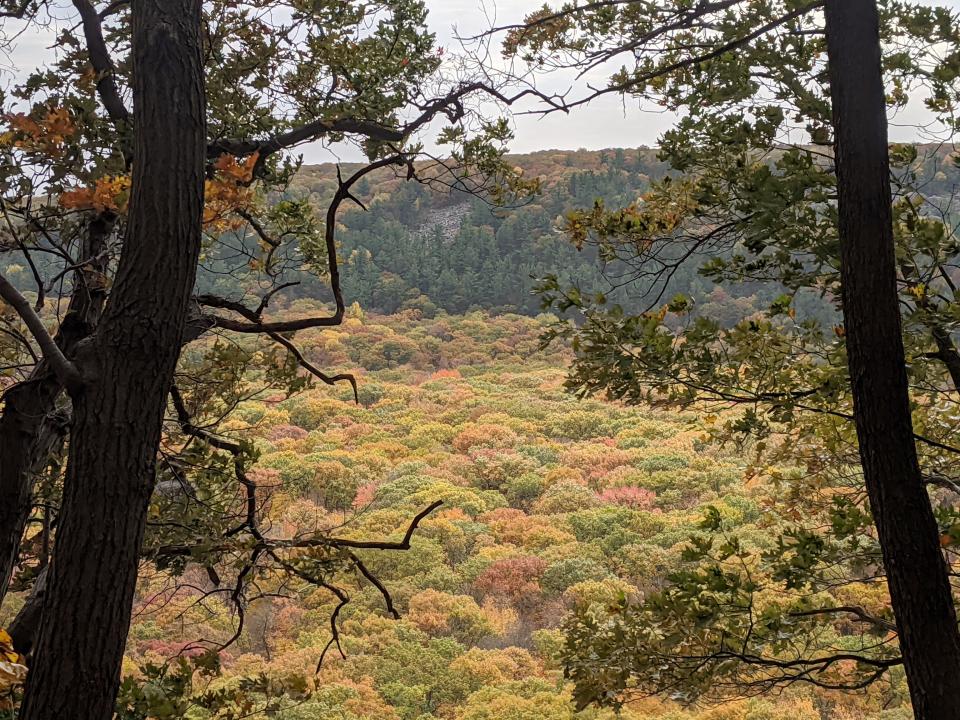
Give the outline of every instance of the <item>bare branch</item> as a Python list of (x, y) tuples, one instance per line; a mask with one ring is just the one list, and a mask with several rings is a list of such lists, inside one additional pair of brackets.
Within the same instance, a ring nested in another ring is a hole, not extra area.
[(72, 393), (79, 391), (83, 386), (83, 379), (78, 369), (64, 354), (48, 332), (42, 320), (27, 300), (4, 276), (0, 275), (0, 297), (14, 309), (23, 321), (40, 348), (41, 352), (52, 368), (57, 377), (67, 390)]
[(272, 339), (286, 348), (290, 353), (297, 360), (298, 364), (327, 385), (332, 386), (336, 385), (336, 383), (346, 381), (351, 385), (353, 392), (355, 402), (359, 404), (358, 386), (354, 375), (349, 373), (342, 373), (332, 376), (327, 375), (306, 360), (302, 353), (296, 345), (286, 338), (277, 333), (268, 333)]
[[(432, 503), (413, 518), (405, 533), (404, 538), (399, 541), (367, 541), (344, 538), (332, 538), (320, 535), (289, 540), (265, 538), (261, 536), (253, 547), (259, 547), (273, 551), (289, 549), (324, 547), (359, 549), (394, 550), (410, 550), (412, 537), (421, 522), (439, 507), (443, 505), (443, 501), (439, 500)], [(189, 556), (196, 546), (191, 545), (168, 545), (156, 548), (148, 553), (152, 557), (166, 557)], [(238, 549), (233, 543), (223, 543), (204, 549), (213, 552), (228, 552)]]
[(378, 589), (384, 599), (387, 610), (395, 619), (399, 619), (400, 615), (394, 606), (392, 596), (380, 580), (369, 570), (358, 556), (354, 553), (350, 552), (349, 557), (359, 572), (372, 584)]
[(207, 328), (217, 327), (235, 332), (264, 334), (293, 332), (309, 328), (338, 326), (342, 323), (345, 307), (341, 286), (336, 241), (336, 219), (341, 204), (351, 197), (350, 190), (353, 185), (369, 173), (393, 165), (407, 165), (409, 161), (405, 154), (399, 153), (368, 164), (344, 181), (338, 172), (338, 188), (327, 210), (324, 235), (330, 283), (336, 306), (334, 315), (287, 321), (262, 322), (261, 314), (266, 306), (263, 302), (257, 310), (252, 310), (241, 303), (212, 295), (201, 295), (196, 298), (198, 305), (229, 310), (245, 318), (249, 322), (243, 322), (219, 315), (205, 316), (204, 320)]
[[(553, 101), (550, 108), (540, 110), (526, 111), (531, 114), (545, 114), (558, 109), (568, 112), (572, 109), (589, 103), (600, 96), (612, 93), (627, 93), (648, 82), (689, 67), (697, 66), (736, 50), (772, 31), (823, 6), (826, 0), (815, 0), (769, 22), (744, 36), (734, 39), (707, 52), (690, 56), (631, 78), (621, 83), (613, 84), (596, 90), (573, 102)], [(636, 51), (639, 46), (638, 42), (632, 42), (607, 53), (604, 60), (628, 50)], [(668, 24), (649, 35), (650, 40), (667, 30), (683, 27), (683, 23), (689, 21), (689, 17), (677, 23)], [(707, 12), (738, 4), (734, 2), (721, 2), (714, 5), (706, 4)], [(629, 4), (629, 2), (598, 3), (599, 8), (605, 5)], [(699, 7), (695, 9), (697, 16), (702, 14)], [(492, 32), (496, 32), (508, 28), (495, 28)], [(548, 18), (539, 22), (549, 22)]]
[(791, 612), (790, 615), (794, 617), (805, 617), (818, 615), (835, 614), (849, 614), (854, 616), (866, 623), (874, 625), (890, 632), (897, 632), (896, 624), (887, 620), (870, 615), (864, 608), (857, 606), (836, 606), (838, 607), (820, 608), (811, 610)]
[(565, 108), (553, 98), (532, 88), (527, 88), (511, 96), (506, 95), (491, 86), (476, 82), (461, 85), (447, 94), (418, 105), (421, 114), (406, 124), (399, 127), (392, 127), (361, 118), (345, 118), (316, 120), (263, 140), (248, 140), (221, 138), (210, 143), (207, 150), (208, 159), (212, 160), (224, 154), (241, 157), (259, 153), (258, 165), (271, 154), (331, 135), (340, 133), (361, 135), (371, 139), (389, 143), (401, 143), (441, 114), (453, 123), (464, 116), (463, 98), (474, 93), (485, 94), (506, 105), (511, 105), (527, 96), (535, 96), (560, 111)]
[(208, 147), (207, 154), (210, 160), (225, 154), (241, 157), (259, 153), (261, 158), (285, 149), (291, 148), (302, 143), (315, 140), (333, 133), (349, 133), (363, 135), (372, 139), (398, 143), (404, 137), (401, 131), (371, 121), (354, 118), (343, 118), (334, 120), (318, 120), (276, 135), (271, 138), (263, 140), (244, 140), (225, 138), (213, 141)]
[[(206, 316), (210, 328), (220, 328), (238, 333), (255, 334), (283, 333), (318, 327), (331, 327), (338, 326), (342, 321), (342, 316), (335, 316), (315, 317), (284, 321), (268, 321), (264, 322), (257, 319), (246, 322), (218, 315)], [(245, 311), (252, 312), (242, 304), (212, 295), (202, 295), (195, 298), (201, 306), (213, 307), (231, 310), (246, 317)]]
[(98, 77), (96, 88), (107, 113), (114, 122), (125, 122), (129, 120), (130, 114), (124, 104), (114, 77), (114, 66), (104, 39), (100, 15), (89, 0), (73, 0), (73, 4), (80, 14), (87, 46), (90, 63)]
[[(326, 544), (334, 547), (364, 549), (401, 550), (406, 550), (410, 549), (411, 540), (420, 522), (443, 504), (442, 499), (432, 503), (413, 518), (402, 540), (398, 542), (382, 541), (363, 541), (335, 538), (329, 538), (322, 541)], [(298, 542), (288, 544), (289, 547), (299, 547)]]

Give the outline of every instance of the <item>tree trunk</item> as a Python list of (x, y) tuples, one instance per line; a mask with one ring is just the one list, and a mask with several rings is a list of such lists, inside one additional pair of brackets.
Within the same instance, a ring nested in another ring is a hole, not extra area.
[(914, 443), (896, 281), (885, 98), (882, 74), (876, 0), (827, 0), (826, 15), (838, 182), (842, 299), (855, 420), (864, 477), (882, 551), (915, 717), (925, 720), (955, 720), (960, 717), (960, 636), (946, 565), (940, 549), (938, 531), (921, 473)]
[(205, 125), (200, 0), (139, 0), (131, 5), (134, 119), (133, 173), (128, 228), (114, 286), (97, 332), (76, 354), (86, 385), (76, 396), (63, 503), (43, 611), (43, 621), (20, 715), (21, 720), (108, 720), (112, 717), (132, 603), (147, 508), (155, 480), (155, 466), (164, 411), (177, 360), (200, 250), (204, 179)]
[[(58, 410), (57, 403), (62, 391), (61, 385), (46, 362), (40, 361), (28, 380), (13, 387), (5, 394), (3, 411), (0, 415), (0, 603), (1, 605), (17, 562), (22, 535), (31, 510), (34, 481), (54, 454), (59, 454), (69, 420), (68, 413)], [(91, 260), (86, 266), (74, 273), (74, 287), (68, 309), (55, 340), (67, 357), (72, 357), (78, 343), (93, 332), (102, 311), (106, 288), (102, 283), (90, 282), (85, 273), (105, 273), (106, 258), (102, 254), (115, 225), (113, 216), (99, 215), (91, 218), (80, 251), (80, 260)]]
[(42, 607), (46, 591), (48, 571), (45, 567), (38, 575), (27, 599), (7, 629), (14, 647), (20, 654), (27, 655), (32, 652), (34, 642), (42, 622)]
[(22, 536), (31, 511), (33, 487), (36, 479), (66, 431), (67, 418), (56, 412), (56, 402), (62, 388), (45, 362), (40, 362), (29, 379), (11, 388), (5, 396), (3, 412), (0, 416), (0, 603), (5, 595), (17, 563)]
[(954, 390), (960, 392), (960, 355), (952, 338), (949, 331), (934, 320), (929, 326), (930, 331), (937, 348), (936, 359), (940, 360), (945, 366), (953, 384)]

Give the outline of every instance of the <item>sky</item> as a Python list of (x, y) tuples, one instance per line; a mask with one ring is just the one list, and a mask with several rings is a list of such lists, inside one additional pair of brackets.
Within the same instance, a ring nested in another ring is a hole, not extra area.
[[(512, 152), (522, 153), (547, 149), (597, 149), (619, 147), (655, 146), (661, 134), (673, 124), (675, 117), (669, 114), (641, 109), (636, 102), (612, 94), (604, 96), (570, 114), (554, 113), (546, 116), (520, 115), (513, 118), (515, 138), (511, 145)], [(543, 5), (545, 0), (425, 0), (429, 10), (428, 24), (437, 37), (438, 44), (453, 50), (458, 46), (456, 35), (467, 37), (491, 28), (521, 21), (527, 14)], [(49, 33), (20, 36), (16, 55), (5, 60), (0, 57), (0, 80), (4, 65), (8, 70), (33, 66), (51, 40)], [(301, 148), (307, 163), (360, 160), (360, 152), (352, 147), (325, 148), (317, 144)], [(541, 81), (541, 90), (562, 90), (571, 83), (572, 75), (554, 74)], [(897, 141), (917, 140), (912, 130), (901, 130), (892, 125), (891, 138)], [(933, 4), (947, 5), (960, 11), (960, 0), (919, 0)], [(906, 127), (921, 124), (922, 118), (908, 116), (900, 119)], [(596, 85), (603, 85), (607, 75), (601, 70), (589, 79)], [(12, 29), (0, 27), (0, 32)]]
[[(613, 95), (604, 96), (577, 112), (569, 114), (556, 113), (542, 117), (530, 115), (515, 117), (515, 140), (511, 146), (514, 151), (521, 153), (544, 149), (599, 149), (615, 147), (636, 147), (642, 145), (655, 145), (660, 134), (672, 125), (672, 115), (640, 110), (638, 106)], [(470, 0), (425, 0), (430, 12), (428, 21), (440, 44), (455, 44), (453, 27), (463, 36), (471, 36), (493, 26), (501, 26), (522, 21), (527, 14), (543, 6), (544, 0)], [(556, 76), (547, 80), (558, 89), (569, 82), (569, 77)], [(605, 75), (599, 73), (595, 79), (602, 84)]]
[[(514, 118), (515, 138), (510, 150), (520, 153), (543, 149), (592, 149), (653, 145), (662, 131), (670, 126), (672, 118), (661, 113), (642, 112), (635, 107), (626, 108), (621, 98), (606, 96), (579, 112), (568, 115), (554, 114), (542, 118), (523, 116)], [(543, 6), (545, 0), (425, 0), (429, 11), (428, 26), (436, 35), (438, 44), (452, 50), (459, 46), (455, 35), (468, 36), (482, 32), (490, 27), (519, 22), (530, 12)], [(0, 80), (8, 80), (20, 70), (32, 69), (39, 57), (44, 57), (52, 39), (51, 32), (22, 34), (17, 40), (17, 53), (5, 60), (0, 57)], [(307, 163), (363, 159), (359, 151), (351, 147), (324, 148), (319, 145), (301, 147)], [(568, 80), (559, 76), (547, 79), (544, 88), (559, 88), (568, 84)], [(602, 83), (605, 76), (598, 74), (594, 79)], [(14, 28), (0, 28), (10, 33)]]
[[(510, 147), (512, 152), (521, 153), (550, 149), (573, 150), (583, 148), (592, 150), (620, 147), (657, 146), (659, 136), (671, 127), (677, 118), (670, 113), (653, 111), (640, 107), (637, 101), (611, 94), (602, 96), (571, 114), (553, 113), (545, 116), (515, 115), (512, 119), (515, 137)], [(429, 13), (428, 23), (440, 46), (457, 47), (457, 36), (470, 37), (490, 28), (521, 22), (527, 14), (542, 7), (547, 0), (425, 0)], [(905, 115), (894, 120), (889, 128), (892, 141), (905, 142), (931, 138), (917, 138), (915, 128), (929, 120), (911, 110)], [(304, 155), (307, 162), (324, 162), (338, 159), (353, 160), (361, 158), (352, 148), (327, 149), (315, 147), (305, 149)], [(559, 90), (567, 88), (574, 79), (572, 73), (556, 73), (539, 86), (543, 89)], [(918, 0), (921, 4), (940, 5), (960, 10), (960, 0)], [(596, 86), (605, 84), (609, 68), (586, 78)], [(550, 5), (560, 5), (560, 0), (553, 0)]]
[[(672, 125), (675, 117), (667, 113), (642, 110), (636, 104), (613, 95), (601, 97), (579, 111), (569, 114), (553, 113), (546, 116), (516, 115), (511, 119), (515, 136), (510, 145), (511, 152), (522, 153), (551, 149), (600, 149), (622, 147), (655, 146), (659, 136)], [(429, 12), (428, 25), (437, 38), (437, 45), (456, 49), (459, 45), (457, 37), (470, 37), (491, 28), (521, 22), (525, 16), (544, 5), (545, 0), (425, 0)], [(351, 148), (338, 147), (331, 150), (317, 146), (303, 149), (306, 162), (326, 162), (334, 160), (360, 160), (359, 154)], [(561, 90), (569, 86), (573, 74), (558, 73), (538, 83), (542, 89)], [(598, 72), (591, 78), (598, 84), (605, 84), (606, 73)], [(960, 0), (950, 0), (959, 4)]]

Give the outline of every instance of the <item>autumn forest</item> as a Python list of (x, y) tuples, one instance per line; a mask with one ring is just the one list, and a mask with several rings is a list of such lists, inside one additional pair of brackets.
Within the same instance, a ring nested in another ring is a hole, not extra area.
[(956, 208), (960, 186), (960, 9), (942, 0), (633, 0), (467, 3), (449, 29), (450, 5), (428, 0), (0, 0), (0, 720), (957, 720), (960, 716), (960, 220)]

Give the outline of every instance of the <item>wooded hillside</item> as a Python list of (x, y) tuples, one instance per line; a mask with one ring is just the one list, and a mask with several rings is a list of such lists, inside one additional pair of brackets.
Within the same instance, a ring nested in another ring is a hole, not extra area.
[[(354, 539), (401, 538), (412, 517), (439, 499), (444, 503), (421, 521), (407, 552), (356, 551), (371, 572), (384, 584), (400, 617), (392, 619), (377, 588), (357, 572), (333, 582), (349, 599), (338, 618), (343, 658), (331, 643), (330, 615), (341, 601), (333, 591), (263, 570), (249, 593), (242, 630), (235, 643), (212, 657), (203, 650), (229, 639), (240, 624), (236, 609), (206, 565), (225, 578), (245, 550), (218, 554), (203, 546), (165, 572), (145, 571), (138, 588), (119, 704), (131, 717), (179, 718), (238, 717), (270, 707), (284, 720), (469, 720), (613, 718), (611, 710), (575, 712), (560, 667), (564, 620), (571, 611), (601, 613), (626, 598), (642, 598), (670, 586), (669, 575), (697, 568), (690, 538), (706, 541), (715, 534), (703, 524), (711, 518), (752, 552), (771, 551), (790, 518), (779, 515), (778, 493), (800, 469), (750, 466), (751, 451), (706, 443), (713, 418), (593, 400), (580, 402), (563, 390), (567, 353), (537, 354), (538, 336), (549, 320), (476, 313), (423, 319), (413, 312), (381, 317), (353, 308), (342, 329), (302, 331), (297, 340), (312, 361), (356, 370), (360, 384), (359, 406), (348, 391), (318, 387), (292, 397), (271, 393), (244, 401), (221, 430), (252, 443), (259, 458), (249, 474), (261, 489), (262, 525), (269, 536), (307, 539), (318, 534)], [(883, 711), (883, 705), (905, 690), (901, 674), (889, 683), (855, 695), (798, 688), (768, 699), (746, 700), (700, 711), (657, 700), (635, 703), (623, 715), (629, 720), (819, 719), (823, 711), (836, 720), (907, 718), (907, 710)], [(882, 594), (840, 587), (836, 598), (882, 614), (886, 601)], [(144, 550), (148, 555), (181, 531), (151, 521)], [(318, 549), (293, 556), (303, 569), (337, 561)], [(151, 518), (170, 517), (176, 498), (161, 495), (155, 499)], [(288, 318), (317, 311), (309, 301), (298, 301), (282, 312)], [(180, 513), (180, 522), (202, 534), (205, 517)], [(164, 666), (185, 647), (189, 664)], [(20, 605), (14, 597), (3, 612), (14, 614)], [(835, 626), (836, 639), (845, 636), (844, 621)]]
[[(547, 151), (507, 157), (528, 179), (539, 178), (542, 190), (523, 204), (510, 208), (493, 208), (482, 200), (440, 183), (406, 183), (404, 170), (383, 169), (359, 182), (354, 192), (368, 211), (353, 207), (342, 214), (339, 239), (345, 264), (344, 293), (367, 309), (388, 313), (414, 307), (430, 315), (440, 310), (452, 313), (483, 309), (534, 315), (541, 311), (541, 299), (532, 292), (538, 279), (555, 274), (562, 285), (574, 283), (593, 292), (601, 290), (628, 310), (643, 310), (654, 300), (630, 282), (629, 269), (612, 262), (606, 273), (595, 247), (576, 249), (559, 229), (571, 208), (591, 208), (599, 201), (606, 209), (623, 207), (641, 201), (651, 182), (669, 173), (655, 149), (615, 149), (599, 151)], [(698, 275), (693, 265), (677, 270), (663, 294), (666, 299), (679, 292), (696, 300), (699, 312), (730, 325), (750, 312), (765, 310), (782, 290), (769, 283), (742, 283), (738, 288), (722, 287)], [(919, 145), (916, 162), (900, 172), (916, 172), (927, 199), (948, 208), (960, 185), (960, 171), (952, 161), (950, 146)], [(322, 207), (336, 189), (336, 165), (302, 166), (283, 202), (309, 201)], [(212, 290), (225, 294), (236, 290), (237, 277), (212, 272), (200, 278)], [(302, 286), (287, 292), (304, 297), (323, 297), (326, 290), (316, 279), (304, 274)], [(798, 297), (801, 307), (814, 308), (827, 319), (834, 316), (828, 305), (812, 295)], [(216, 271), (219, 265), (211, 258), (207, 269)], [(342, 175), (351, 172), (351, 165), (342, 166)]]

